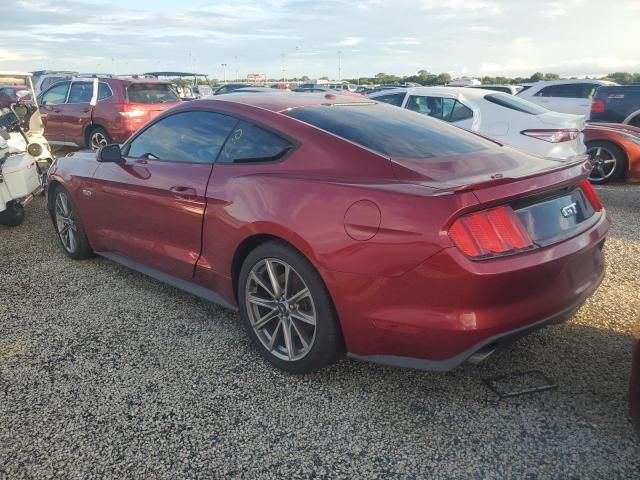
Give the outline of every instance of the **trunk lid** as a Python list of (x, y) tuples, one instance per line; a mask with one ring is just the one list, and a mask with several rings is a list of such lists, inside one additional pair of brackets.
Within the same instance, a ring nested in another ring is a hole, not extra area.
[[(416, 159), (410, 158), (392, 158), (392, 167), (397, 179), (412, 183), (416, 183), (443, 191), (484, 190), (489, 187), (504, 186), (534, 177), (555, 172), (554, 178), (574, 177), (588, 174), (589, 168), (584, 164), (588, 160), (586, 156), (581, 156), (566, 162), (557, 161), (534, 156), (506, 147), (498, 149), (494, 148), (467, 154)], [(528, 182), (534, 184), (540, 182)]]

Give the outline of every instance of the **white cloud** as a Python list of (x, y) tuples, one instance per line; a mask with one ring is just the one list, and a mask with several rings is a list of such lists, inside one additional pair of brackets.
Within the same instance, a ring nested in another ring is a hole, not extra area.
[(336, 44), (338, 46), (354, 46), (359, 44), (362, 42), (362, 38), (358, 37), (352, 37), (350, 36), (343, 39)]

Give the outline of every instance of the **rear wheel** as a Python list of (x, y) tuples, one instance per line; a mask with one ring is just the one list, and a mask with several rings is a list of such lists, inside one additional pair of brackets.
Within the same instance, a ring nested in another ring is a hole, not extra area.
[(92, 251), (87, 238), (83, 227), (74, 205), (68, 192), (63, 187), (58, 187), (54, 193), (54, 198), (53, 211), (55, 228), (65, 252), (73, 259), (84, 259), (92, 256)]
[(105, 146), (112, 143), (112, 139), (108, 132), (104, 128), (100, 127), (95, 127), (90, 130), (88, 137), (88, 145), (92, 150), (96, 150), (103, 146)]
[(589, 179), (593, 184), (603, 184), (613, 180), (623, 178), (627, 170), (627, 158), (625, 153), (620, 147), (613, 143), (605, 141), (594, 141), (586, 144), (587, 148), (587, 153), (591, 160), (593, 167)]
[(249, 335), (260, 352), (272, 365), (291, 373), (306, 373), (322, 368), (339, 358), (342, 352), (342, 338), (335, 309), (325, 285), (316, 270), (300, 253), (282, 242), (269, 242), (259, 246), (249, 254), (243, 264), (239, 279), (238, 298), (242, 319)]
[(19, 202), (15, 201), (11, 201), (6, 204), (6, 209), (0, 213), (0, 224), (11, 227), (17, 226), (23, 223), (25, 217), (24, 208)]

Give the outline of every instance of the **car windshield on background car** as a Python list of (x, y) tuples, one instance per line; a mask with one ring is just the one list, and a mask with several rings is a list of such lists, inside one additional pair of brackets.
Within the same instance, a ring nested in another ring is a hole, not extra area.
[(133, 83), (127, 87), (127, 94), (129, 101), (135, 103), (152, 104), (178, 102), (179, 98), (171, 88), (169, 84), (157, 83)]
[(480, 137), (475, 137), (465, 131), (436, 120), (405, 110), (383, 104), (371, 103), (354, 103), (349, 105), (335, 106), (318, 106), (297, 108), (287, 112), (287, 115), (382, 154), (391, 157), (426, 158), (466, 154), (499, 147), (495, 144)]
[(506, 108), (533, 115), (538, 115), (549, 112), (546, 108), (537, 105), (521, 98), (509, 94), (498, 93), (494, 94), (489, 94), (484, 97), (484, 99), (490, 102)]

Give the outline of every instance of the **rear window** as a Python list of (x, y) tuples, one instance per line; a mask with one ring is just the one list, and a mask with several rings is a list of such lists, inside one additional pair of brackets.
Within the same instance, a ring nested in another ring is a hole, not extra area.
[(539, 115), (547, 112), (548, 110), (524, 99), (507, 94), (501, 94), (489, 94), (484, 97), (484, 99), (490, 102), (506, 108), (533, 115)]
[(129, 101), (134, 103), (149, 104), (167, 103), (180, 101), (179, 99), (170, 87), (170, 84), (157, 84), (151, 83), (147, 84), (143, 83), (135, 83), (127, 86), (127, 94)]
[(492, 142), (471, 134), (461, 129), (413, 112), (383, 104), (372, 104), (365, 103), (342, 106), (318, 106), (297, 108), (287, 112), (287, 115), (382, 154), (391, 157), (425, 158), (472, 153), (496, 147)]

